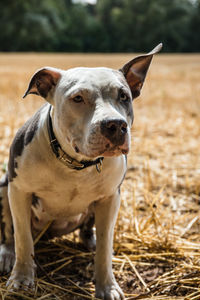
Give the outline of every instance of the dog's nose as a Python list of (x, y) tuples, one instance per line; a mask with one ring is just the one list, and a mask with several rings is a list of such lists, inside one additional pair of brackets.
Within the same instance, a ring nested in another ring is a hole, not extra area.
[(114, 119), (110, 120), (103, 120), (101, 123), (101, 132), (103, 136), (104, 136), (112, 142), (112, 144), (117, 145), (123, 145), (125, 141), (125, 136), (127, 132), (127, 124), (124, 120), (118, 119)]

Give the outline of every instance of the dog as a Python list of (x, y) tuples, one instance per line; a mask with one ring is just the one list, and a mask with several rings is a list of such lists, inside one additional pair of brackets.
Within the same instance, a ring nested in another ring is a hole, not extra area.
[[(11, 146), (7, 172), (1, 180), (0, 189), (1, 194), (0, 219), (1, 238), (0, 251), (0, 273), (12, 271), (7, 285), (15, 290), (33, 287), (35, 270), (33, 236), (42, 230), (47, 223), (51, 223), (48, 230), (51, 237), (60, 236), (71, 232), (79, 228), (81, 238), (85, 246), (90, 249), (96, 248), (95, 263), (96, 297), (103, 299), (124, 299), (123, 293), (116, 281), (112, 271), (112, 246), (114, 228), (120, 204), (120, 187), (125, 176), (127, 166), (126, 159), (130, 146), (130, 131), (133, 121), (132, 100), (139, 96), (142, 87), (153, 55), (161, 50), (161, 43), (148, 54), (139, 56), (130, 61), (119, 70), (115, 70), (107, 68), (74, 68), (66, 71), (49, 67), (42, 68), (33, 75), (24, 97), (30, 94), (38, 95), (44, 98), (47, 102), (18, 131)], [(96, 226), (96, 238), (93, 229), (94, 221)]]

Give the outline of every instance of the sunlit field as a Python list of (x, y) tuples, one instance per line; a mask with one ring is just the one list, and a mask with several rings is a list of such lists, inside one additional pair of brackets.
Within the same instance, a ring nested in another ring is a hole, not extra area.
[[(128, 168), (126, 177), (121, 189), (122, 195), (121, 207), (115, 231), (113, 266), (117, 280), (124, 291), (127, 299), (175, 299), (196, 300), (200, 299), (200, 120), (200, 55), (155, 55), (140, 97), (133, 102), (135, 119), (132, 131), (132, 146), (128, 159)], [(10, 145), (16, 130), (45, 102), (42, 98), (31, 95), (22, 100), (22, 97), (28, 85), (31, 76), (37, 69), (47, 65), (65, 69), (80, 66), (104, 66), (118, 69), (135, 56), (130, 54), (111, 55), (37, 54), (0, 54), (0, 161), (1, 175), (5, 171)], [(48, 242), (38, 242), (36, 246), (36, 262), (37, 266), (36, 287), (36, 292), (14, 293), (7, 291), (5, 285), (7, 276), (2, 276), (0, 280), (0, 298), (5, 299), (89, 299), (94, 296), (93, 263), (94, 253), (87, 252), (79, 242), (77, 232), (68, 236)]]

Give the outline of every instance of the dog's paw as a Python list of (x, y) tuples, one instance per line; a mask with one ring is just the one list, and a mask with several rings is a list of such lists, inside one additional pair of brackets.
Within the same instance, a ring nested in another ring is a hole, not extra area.
[(25, 290), (29, 290), (27, 289), (33, 290), (34, 288), (34, 267), (33, 265), (23, 264), (16, 264), (15, 267), (14, 267), (10, 277), (7, 282), (6, 286), (11, 290), (18, 290), (20, 289)]
[(124, 300), (125, 298), (123, 293), (121, 289), (117, 283), (118, 282), (115, 282), (110, 285), (105, 286), (104, 288), (100, 288), (96, 286), (96, 292), (95, 297), (100, 298), (98, 299), (109, 300)]
[(15, 261), (15, 257), (14, 246), (13, 244), (6, 245), (8, 244), (1, 244), (0, 247), (0, 273), (6, 273), (10, 272), (13, 267)]

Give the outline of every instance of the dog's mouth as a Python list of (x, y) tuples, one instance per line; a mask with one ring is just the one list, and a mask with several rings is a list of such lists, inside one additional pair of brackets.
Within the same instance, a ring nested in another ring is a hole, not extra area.
[(126, 155), (128, 154), (129, 150), (129, 146), (126, 144), (119, 146), (113, 145), (110, 143), (105, 144), (102, 150), (102, 145), (100, 148), (100, 146), (96, 148), (96, 146), (93, 150), (93, 148), (86, 152), (81, 150), (77, 145), (74, 145), (74, 149), (76, 153), (80, 154), (93, 159), (100, 156), (107, 157), (119, 156), (123, 154)]
[(107, 143), (104, 150), (102, 151), (102, 155), (107, 157), (114, 156), (118, 156), (122, 154), (128, 154), (129, 150), (128, 144), (127, 146), (126, 144), (119, 146), (113, 145), (109, 143)]
[(123, 155), (127, 155), (130, 149), (129, 150), (130, 146), (129, 136), (127, 134), (127, 137), (122, 145), (112, 143), (111, 141), (106, 138), (101, 136), (99, 136), (98, 140), (97, 138), (91, 139), (85, 143), (81, 143), (77, 140), (73, 140), (71, 144), (76, 154), (80, 155), (81, 159), (95, 159), (98, 157), (110, 157)]

